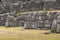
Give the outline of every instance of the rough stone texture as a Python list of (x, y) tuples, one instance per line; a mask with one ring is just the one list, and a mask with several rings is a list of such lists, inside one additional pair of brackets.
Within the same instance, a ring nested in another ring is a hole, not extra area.
[(51, 22), (47, 20), (44, 22), (44, 27), (50, 28), (51, 26)]
[(6, 23), (5, 21), (5, 26), (8, 27), (10, 27), (10, 25), (8, 21)]
[(36, 27), (35, 28), (35, 23), (33, 22), (25, 22), (24, 24), (24, 28), (27, 29), (35, 29)]
[(51, 32), (55, 33), (56, 32), (57, 24), (55, 19), (52, 24), (51, 31)]
[(56, 32), (59, 33), (60, 33), (60, 24), (57, 24)]
[(36, 28), (43, 28), (43, 21), (36, 21), (35, 24)]
[(24, 21), (18, 21), (17, 25), (18, 23), (18, 26), (24, 26)]

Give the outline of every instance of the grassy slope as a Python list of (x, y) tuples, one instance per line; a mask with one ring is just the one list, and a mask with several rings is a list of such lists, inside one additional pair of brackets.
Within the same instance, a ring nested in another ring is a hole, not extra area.
[(60, 34), (54, 34), (52, 33), (47, 35), (43, 34), (48, 31), (46, 30), (26, 30), (20, 27), (15, 28), (17, 27), (14, 28), (10, 28), (0, 27), (0, 40), (60, 40)]

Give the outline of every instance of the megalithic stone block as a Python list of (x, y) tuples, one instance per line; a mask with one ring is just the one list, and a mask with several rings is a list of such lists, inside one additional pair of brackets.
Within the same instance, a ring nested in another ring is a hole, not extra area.
[(56, 29), (57, 27), (56, 26), (52, 26), (51, 28), (51, 32), (56, 33)]
[(11, 23), (10, 21), (10, 27), (18, 27), (18, 23), (16, 21), (12, 21)]
[(60, 24), (57, 24), (56, 32), (59, 33), (60, 33)]
[(56, 33), (57, 23), (55, 19), (52, 24), (51, 31), (51, 32)]
[(35, 24), (36, 28), (43, 28), (43, 21), (36, 21)]
[(24, 28), (27, 29), (29, 29), (28, 25), (25, 21), (24, 26)]
[(57, 25), (56, 32), (59, 33), (60, 33), (60, 18), (58, 18), (57, 21)]
[(27, 29), (35, 29), (36, 27), (35, 28), (35, 23), (33, 22), (25, 22), (24, 24), (24, 28)]
[(20, 26), (24, 26), (24, 21), (18, 21), (18, 25)]
[(7, 27), (11, 27), (10, 26), (9, 22), (5, 22), (5, 26)]
[(49, 28), (51, 27), (51, 22), (47, 20), (44, 22), (44, 27)]
[(4, 21), (0, 21), (0, 26), (5, 26), (5, 22)]

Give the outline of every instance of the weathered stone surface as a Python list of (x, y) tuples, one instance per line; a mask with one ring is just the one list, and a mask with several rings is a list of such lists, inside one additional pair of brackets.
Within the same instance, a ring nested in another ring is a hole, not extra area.
[(56, 32), (59, 33), (60, 33), (60, 24), (57, 24)]
[(17, 25), (18, 23), (18, 26), (24, 26), (24, 21), (18, 21)]
[(43, 28), (43, 21), (36, 21), (35, 24), (36, 28)]
[(57, 21), (55, 19), (52, 24), (51, 31), (51, 32), (55, 33), (53, 32), (56, 32), (57, 25)]
[(25, 22), (24, 24), (24, 28), (27, 29), (35, 29), (36, 27), (35, 28), (35, 23), (33, 22)]
[(44, 22), (44, 27), (50, 28), (51, 26), (51, 22), (47, 20)]

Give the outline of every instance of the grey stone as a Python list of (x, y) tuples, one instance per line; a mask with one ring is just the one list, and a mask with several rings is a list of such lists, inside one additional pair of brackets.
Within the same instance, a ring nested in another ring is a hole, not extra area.
[(36, 27), (35, 28), (35, 23), (33, 22), (25, 22), (24, 24), (24, 28), (29, 29), (35, 29)]
[(50, 28), (51, 26), (51, 22), (47, 20), (44, 22), (44, 27)]
[(18, 26), (24, 26), (24, 21), (18, 21)]
[(36, 28), (42, 28), (43, 26), (43, 21), (36, 21), (35, 24), (36, 24)]
[(56, 33), (57, 23), (55, 19), (52, 24), (51, 31), (51, 32)]
[(59, 33), (60, 33), (60, 24), (57, 24), (56, 32)]

